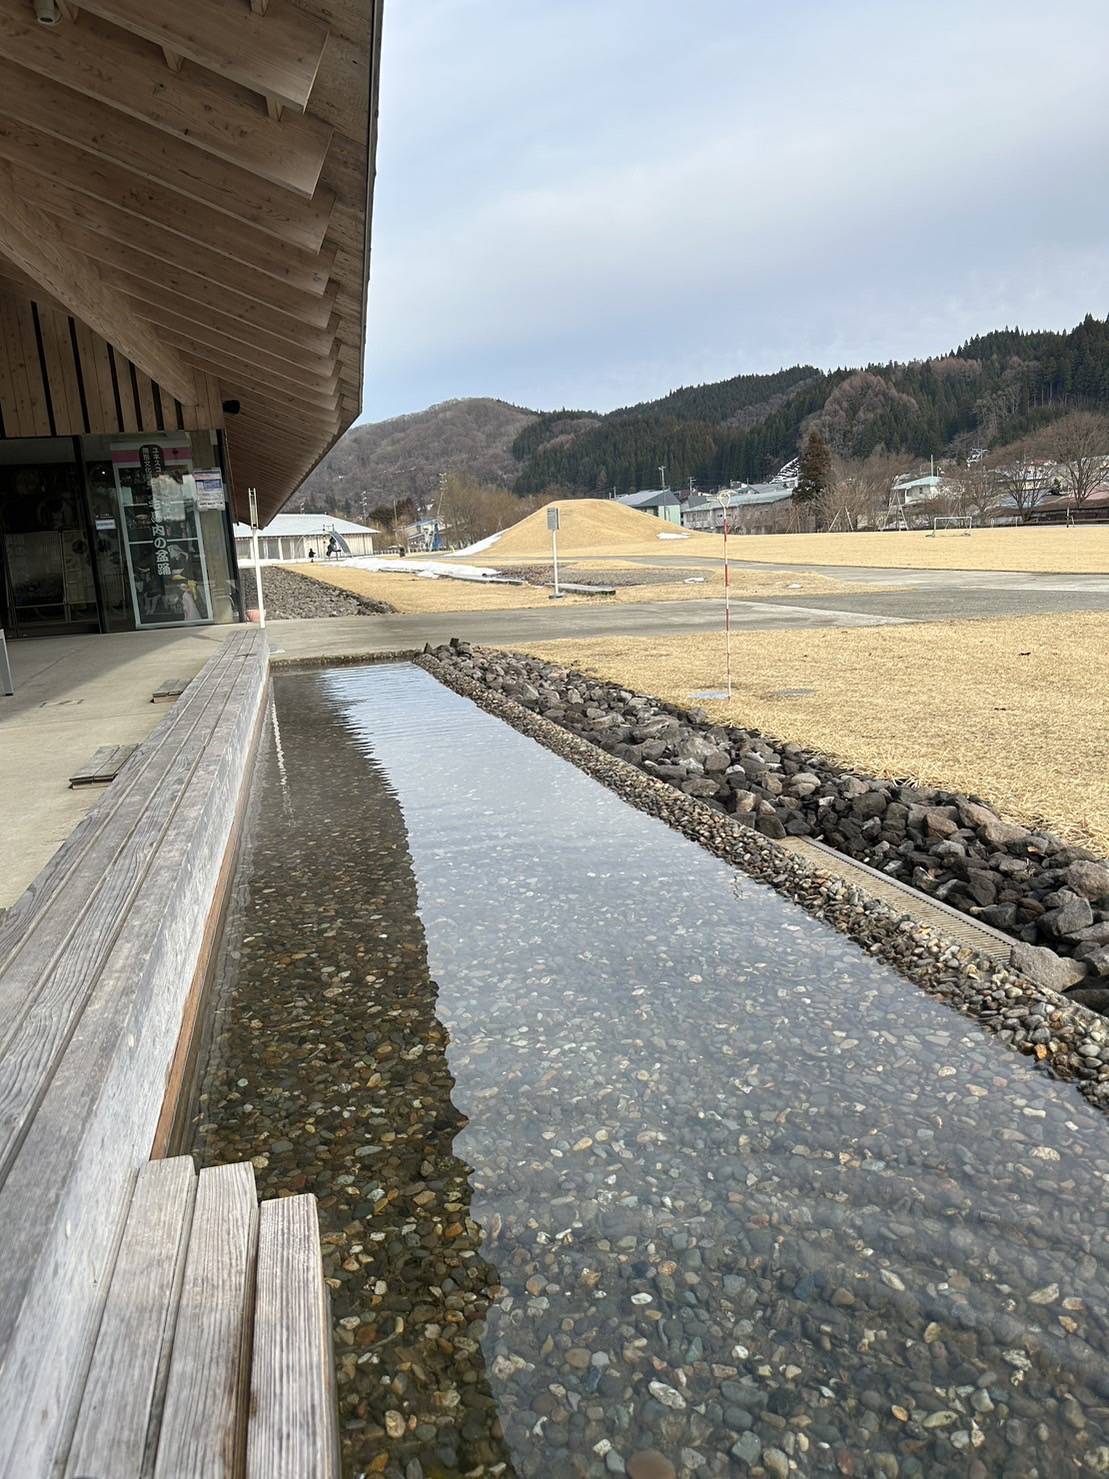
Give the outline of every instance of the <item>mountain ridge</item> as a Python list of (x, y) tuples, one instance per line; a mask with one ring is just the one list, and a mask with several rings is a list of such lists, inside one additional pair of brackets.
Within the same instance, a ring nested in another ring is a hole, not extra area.
[(429, 500), (443, 472), (510, 488), (521, 495), (556, 493), (579, 496), (657, 486), (661, 464), (672, 487), (694, 478), (702, 486), (762, 480), (795, 455), (805, 433), (818, 428), (838, 456), (862, 459), (873, 453), (964, 455), (975, 447), (1003, 445), (1075, 407), (1109, 408), (1109, 321), (1089, 315), (1070, 331), (1004, 329), (973, 336), (945, 355), (826, 371), (803, 363), (768, 374), (744, 374), (700, 385), (679, 387), (663, 396), (605, 413), (568, 409), (536, 411), (486, 396), (451, 400), (405, 416), (352, 428), (306, 483), (294, 505), (358, 511), (363, 488), (366, 511), (387, 506), (394, 499)]

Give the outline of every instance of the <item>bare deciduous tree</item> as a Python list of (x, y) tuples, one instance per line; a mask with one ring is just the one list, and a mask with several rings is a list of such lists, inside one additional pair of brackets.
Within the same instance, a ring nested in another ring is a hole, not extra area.
[(438, 515), (446, 526), (447, 543), (453, 546), (464, 546), (511, 526), (538, 507), (540, 499), (519, 497), (503, 488), (491, 487), (461, 474), (451, 474), (444, 481), (442, 495), (437, 505)]
[(1109, 480), (1109, 418), (1088, 411), (1074, 411), (1046, 427), (1039, 441), (1043, 451), (1065, 469), (1067, 482), (1076, 505), (1081, 505), (1097, 487)]
[(961, 468), (952, 475), (954, 512), (982, 523), (996, 503), (1001, 492), (995, 478), (994, 470), (980, 459), (968, 467)]
[(834, 458), (831, 484), (826, 500), (827, 511), (833, 516), (842, 510), (849, 514), (853, 522), (874, 525), (889, 503), (890, 491), (896, 478), (909, 470), (912, 465), (911, 457), (875, 452), (864, 459)]
[(1042, 454), (1036, 442), (1024, 440), (1001, 449), (990, 459), (988, 465), (999, 500), (1004, 505), (1006, 501), (1023, 522), (1027, 522), (1029, 516), (1050, 491), (1051, 481), (1050, 469), (1042, 459)]

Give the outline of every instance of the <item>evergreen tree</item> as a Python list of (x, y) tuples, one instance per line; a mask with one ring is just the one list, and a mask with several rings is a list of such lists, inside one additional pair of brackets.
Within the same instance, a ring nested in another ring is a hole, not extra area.
[(793, 500), (796, 504), (814, 508), (814, 512), (818, 512), (831, 482), (832, 474), (832, 462), (829, 447), (820, 432), (813, 430), (807, 437), (800, 455), (798, 481), (792, 493)]

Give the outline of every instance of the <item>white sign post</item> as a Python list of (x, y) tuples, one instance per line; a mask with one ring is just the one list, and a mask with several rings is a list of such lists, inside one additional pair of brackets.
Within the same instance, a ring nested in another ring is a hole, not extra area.
[(730, 641), (731, 636), (730, 619), (730, 576), (728, 556), (728, 510), (730, 503), (730, 493), (726, 490), (719, 495), (722, 508), (723, 522), (724, 609), (725, 630), (726, 681), (727, 697), (732, 699), (732, 679)]
[(553, 577), (554, 589), (552, 599), (559, 599), (561, 595), (559, 583), (557, 536), (560, 525), (559, 509), (552, 505), (547, 508), (547, 525), (552, 535)]
[(258, 538), (259, 521), (256, 489), (252, 486), (248, 490), (249, 513), (252, 535), (252, 549), (255, 573), (259, 623), (260, 627), (264, 629), (266, 624)]

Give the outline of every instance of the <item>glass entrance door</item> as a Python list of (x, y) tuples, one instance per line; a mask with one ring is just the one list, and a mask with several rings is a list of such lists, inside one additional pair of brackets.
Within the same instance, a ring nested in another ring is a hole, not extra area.
[(118, 448), (113, 454), (120, 520), (136, 624), (140, 628), (212, 622), (213, 618), (205, 548), (194, 482), (183, 450), (149, 442), (141, 446)]

